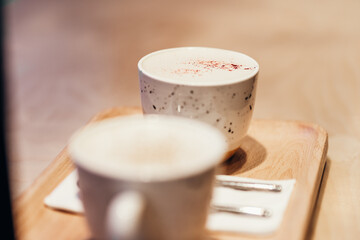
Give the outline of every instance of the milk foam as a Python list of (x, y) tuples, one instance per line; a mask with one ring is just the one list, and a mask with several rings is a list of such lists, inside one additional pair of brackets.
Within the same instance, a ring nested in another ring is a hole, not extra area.
[(142, 58), (139, 62), (139, 69), (145, 74), (157, 79), (174, 83), (195, 85), (220, 84), (235, 82), (247, 79), (255, 75), (259, 69), (259, 65), (255, 60), (244, 54), (232, 51), (213, 48), (193, 47), (187, 47), (183, 48), (177, 48), (161, 50), (150, 54)]
[(131, 178), (149, 180), (160, 180), (179, 177), (197, 172), (206, 169), (220, 161), (227, 148), (224, 136), (214, 128), (203, 123), (189, 119), (166, 116), (132, 116), (111, 119), (88, 127), (76, 134), (72, 139), (69, 145), (70, 154), (75, 162), (80, 165), (93, 171), (100, 172), (104, 174), (122, 178)]

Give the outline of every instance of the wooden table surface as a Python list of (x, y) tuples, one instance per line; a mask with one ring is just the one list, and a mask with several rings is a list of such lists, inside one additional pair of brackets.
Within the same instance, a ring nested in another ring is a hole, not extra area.
[(71, 1), (19, 0), (6, 4), (6, 40), (9, 108), (9, 137), (12, 192), (15, 199), (28, 188), (62, 149), (73, 132), (88, 121), (92, 116), (103, 109), (115, 106), (140, 106), (137, 75), (137, 61), (147, 53), (164, 48), (183, 46), (205, 46), (229, 49), (243, 52), (255, 58), (261, 64), (254, 118), (259, 119), (302, 120), (317, 123), (329, 132), (329, 145), (327, 165), (311, 229), (313, 239), (357, 239), (360, 234), (360, 34), (360, 2), (356, 0), (304, 1), (233, 0), (215, 1), (129, 1)]

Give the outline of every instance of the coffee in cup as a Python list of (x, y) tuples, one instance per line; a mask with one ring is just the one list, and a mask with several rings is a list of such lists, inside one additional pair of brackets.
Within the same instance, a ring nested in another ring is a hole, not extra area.
[(223, 134), (215, 128), (205, 123), (190, 119), (172, 116), (154, 115), (135, 115), (124, 117), (119, 117), (91, 124), (73, 135), (69, 144), (69, 154), (76, 165), (79, 177), (79, 187), (85, 211), (85, 215), (94, 238), (99, 239), (109, 238), (113, 239), (176, 240), (201, 239), (207, 216), (208, 206), (211, 199), (214, 175), (217, 164), (222, 161), (227, 148)]
[(216, 127), (226, 136), (226, 141), (229, 145), (228, 157), (232, 155), (240, 145), (240, 141), (246, 134), (249, 127), (254, 109), (257, 80), (259, 65), (253, 58), (241, 53), (222, 49), (199, 47), (185, 47), (156, 51), (145, 56), (138, 62), (141, 101), (144, 114), (159, 114), (180, 116), (200, 120)]

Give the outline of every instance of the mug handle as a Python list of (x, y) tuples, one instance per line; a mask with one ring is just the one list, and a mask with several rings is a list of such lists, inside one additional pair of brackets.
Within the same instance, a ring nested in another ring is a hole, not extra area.
[(122, 192), (115, 195), (111, 200), (109, 205), (107, 209), (106, 222), (107, 232), (109, 239), (114, 240), (134, 240), (139, 238), (138, 234), (143, 214), (145, 207), (145, 200), (143, 196), (138, 192), (129, 190), (129, 191)]

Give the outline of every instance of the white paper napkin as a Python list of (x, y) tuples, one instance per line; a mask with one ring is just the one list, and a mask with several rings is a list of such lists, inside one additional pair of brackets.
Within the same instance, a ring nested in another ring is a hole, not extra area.
[(45, 205), (52, 208), (65, 211), (77, 213), (84, 213), (83, 205), (81, 201), (79, 193), (79, 189), (77, 185), (77, 180), (78, 178), (76, 169), (61, 182), (44, 200)]
[(274, 233), (281, 223), (285, 211), (292, 191), (295, 183), (295, 179), (285, 180), (269, 181), (246, 178), (222, 175), (218, 175), (217, 180), (239, 181), (243, 181), (261, 183), (267, 183), (278, 184), (282, 186), (282, 192), (247, 191), (235, 190), (230, 188), (220, 187), (215, 187), (212, 203), (217, 205), (236, 206), (249, 206), (266, 208), (271, 212), (271, 216), (266, 218), (219, 212), (213, 212), (209, 214), (207, 225), (207, 228), (214, 231), (220, 231), (261, 235), (266, 235)]
[[(249, 191), (234, 190), (234, 189), (222, 187), (215, 187), (212, 203), (217, 205), (236, 206), (249, 206), (262, 207), (271, 211), (271, 216), (266, 218), (219, 212), (211, 212), (208, 217), (207, 227), (209, 230), (251, 234), (258, 235), (267, 235), (275, 232), (281, 222), (289, 200), (292, 191), (295, 183), (295, 179), (285, 180), (269, 181), (223, 175), (218, 175), (217, 180), (244, 181), (262, 183), (274, 183), (282, 186), (282, 191), (277, 193), (271, 192)], [(83, 213), (83, 206), (79, 194), (79, 189), (77, 185), (77, 172), (75, 170), (58, 185), (44, 200), (45, 205), (54, 209), (77, 213)]]

